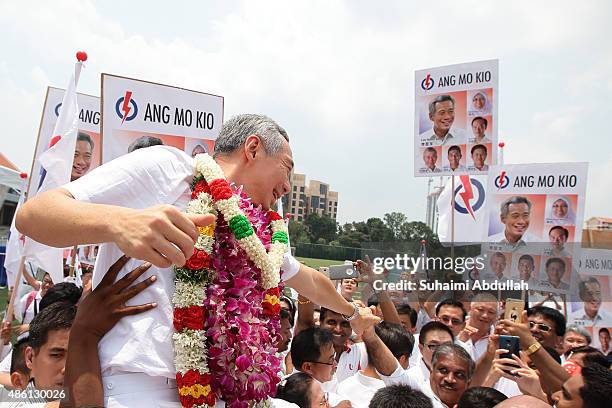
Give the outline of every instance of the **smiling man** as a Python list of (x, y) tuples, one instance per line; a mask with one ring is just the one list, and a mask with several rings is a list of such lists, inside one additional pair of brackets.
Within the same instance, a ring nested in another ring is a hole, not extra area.
[(71, 174), (71, 182), (83, 176), (89, 171), (93, 154), (94, 147), (94, 143), (92, 139), (88, 134), (79, 131), (77, 138), (75, 149), (72, 169)]
[(445, 344), (438, 347), (433, 354), (432, 361), (432, 369), (430, 379), (430, 385), (433, 392), (433, 398), (434, 405), (442, 405), (450, 408), (455, 406), (463, 394), (469, 387), (470, 381), (475, 369), (475, 364), (468, 353), (460, 346), (453, 344)]
[[(119, 274), (119, 279), (146, 260), (154, 265), (143, 275), (144, 280), (156, 275), (157, 283), (150, 290), (133, 299), (134, 304), (150, 303), (158, 306), (144, 314), (123, 319), (104, 336), (99, 345), (101, 369), (105, 388), (105, 406), (150, 407), (153, 401), (171, 406), (180, 406), (176, 388), (173, 346), (172, 303), (175, 275), (172, 265), (183, 266), (193, 254), (199, 227), (209, 226), (215, 219), (210, 215), (188, 215), (183, 212), (191, 196), (190, 187), (195, 171), (195, 160), (184, 152), (170, 146), (154, 146), (119, 157), (64, 187), (41, 194), (26, 203), (17, 214), (17, 228), (23, 233), (44, 244), (61, 247), (83, 244), (102, 243), (95, 266), (92, 286), (96, 287), (112, 264), (124, 254), (131, 257)], [(267, 211), (283, 195), (289, 191), (289, 175), (293, 167), (292, 153), (286, 131), (268, 117), (260, 115), (238, 115), (225, 123), (216, 142), (214, 158), (229, 182), (241, 187), (253, 204)], [(287, 252), (281, 268), (282, 280), (314, 302), (345, 315), (357, 333), (379, 320), (367, 309), (359, 309), (342, 298), (328, 278), (318, 272), (299, 263)], [(131, 392), (142, 387), (145, 383), (155, 388), (134, 406)]]
[(525, 246), (527, 242), (532, 242), (536, 241), (526, 232), (529, 226), (532, 206), (531, 202), (526, 197), (514, 196), (507, 199), (501, 204), (500, 213), (500, 220), (505, 228), (499, 233), (489, 237), (489, 242), (501, 243), (512, 247)]
[(432, 123), (432, 129), (420, 135), (421, 143), (431, 143), (428, 145), (438, 146), (452, 144), (460, 144), (465, 143), (465, 135), (463, 130), (457, 129), (452, 127), (455, 119), (455, 101), (453, 97), (449, 95), (440, 95), (432, 99), (428, 105), (429, 111), (429, 118)]

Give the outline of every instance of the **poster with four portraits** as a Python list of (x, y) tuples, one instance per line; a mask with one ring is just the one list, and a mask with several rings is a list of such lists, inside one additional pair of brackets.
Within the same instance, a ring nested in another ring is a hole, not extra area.
[(553, 163), (547, 164), (498, 165), (491, 167), (488, 182), (487, 210), (485, 214), (484, 252), (489, 260), (489, 275), (500, 280), (510, 279), (516, 282), (523, 280), (529, 285), (529, 302), (535, 304), (542, 303), (562, 310), (565, 315), (571, 312), (566, 306), (567, 296), (575, 291), (580, 280), (578, 273), (580, 254), (579, 244), (581, 240), (585, 200), (588, 163)]
[(426, 177), (459, 174), (487, 174), (490, 166), (496, 164), (498, 136), (498, 60), (483, 61), (452, 65), (415, 71), (414, 174), (418, 177)]

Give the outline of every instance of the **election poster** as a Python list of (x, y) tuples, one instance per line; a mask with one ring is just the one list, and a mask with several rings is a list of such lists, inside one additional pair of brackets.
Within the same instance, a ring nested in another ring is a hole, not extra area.
[(418, 177), (426, 177), (459, 174), (487, 174), (490, 166), (496, 164), (498, 133), (498, 60), (483, 61), (452, 65), (415, 71), (414, 174)]
[[(555, 296), (569, 294), (578, 283), (577, 264), (580, 255), (576, 244), (581, 238), (584, 212), (588, 163), (555, 163), (549, 164), (498, 165), (491, 168), (487, 188), (487, 207), (484, 240), (485, 251), (491, 260), (500, 253), (505, 254), (505, 266), (511, 267), (510, 276), (528, 283), (529, 289), (539, 291), (529, 298), (534, 301), (549, 301), (560, 304), (566, 300)], [(501, 276), (495, 268), (491, 268), (494, 276)]]
[[(101, 150), (100, 127), (100, 97), (77, 93), (77, 100), (79, 115), (79, 126), (71, 179), (75, 180), (100, 165)], [(38, 138), (35, 150), (31, 172), (30, 191), (35, 191), (40, 187), (41, 179), (41, 168), (38, 157), (58, 140), (52, 134), (60, 112), (65, 90), (48, 86), (40, 124)]]
[(214, 143), (219, 134), (223, 121), (224, 97), (130, 78), (106, 74), (102, 74), (102, 136), (103, 140), (102, 161), (105, 163), (142, 146), (153, 144), (161, 144), (175, 147), (194, 157), (200, 153), (213, 153)]
[(603, 249), (581, 248), (578, 266), (578, 287), (571, 305), (571, 312), (568, 318), (568, 323), (575, 325), (586, 327), (598, 326), (607, 328), (612, 327), (612, 281), (612, 251), (608, 249)]

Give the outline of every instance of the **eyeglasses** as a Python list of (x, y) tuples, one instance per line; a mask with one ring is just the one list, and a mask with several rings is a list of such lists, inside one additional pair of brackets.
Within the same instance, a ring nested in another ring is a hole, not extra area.
[(530, 330), (537, 326), (537, 329), (543, 332), (548, 332), (552, 330), (552, 329), (549, 325), (542, 323), (538, 323), (533, 321), (529, 321)]
[(328, 365), (330, 366), (337, 365), (336, 356), (335, 352), (332, 358), (332, 362), (327, 362), (313, 361), (310, 363), (315, 363), (319, 364)]
[(433, 351), (438, 347), (442, 345), (451, 344), (450, 342), (444, 342), (446, 343), (436, 344), (426, 344), (425, 346), (431, 351)]
[(440, 317), (439, 320), (444, 323), (448, 325), (450, 324), (451, 325), (457, 326), (463, 324), (463, 323), (461, 320), (457, 319), (453, 319), (449, 317)]

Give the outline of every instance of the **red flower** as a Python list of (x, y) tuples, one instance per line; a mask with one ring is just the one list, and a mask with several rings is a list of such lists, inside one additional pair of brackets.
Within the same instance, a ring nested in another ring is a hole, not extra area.
[(207, 184), (205, 180), (200, 180), (195, 186), (191, 196), (192, 199), (196, 199), (200, 193), (204, 192), (205, 193), (210, 193), (210, 189)]
[(271, 221), (281, 220), (283, 218), (276, 212), (271, 210), (267, 212), (270, 218), (270, 222)]
[(231, 188), (228, 182), (224, 179), (216, 179), (211, 182), (209, 186), (211, 194), (215, 201), (226, 199), (232, 198), (232, 193)]
[(263, 309), (263, 314), (266, 316), (275, 316), (279, 314), (280, 312), (280, 304), (272, 304), (268, 302), (264, 302), (262, 303)]
[(208, 268), (210, 265), (210, 257), (205, 251), (196, 249), (194, 253), (187, 261), (185, 265), (187, 269), (195, 270), (199, 270), (204, 268)]
[(175, 329), (178, 333), (184, 329), (201, 330), (205, 329), (204, 328), (205, 313), (203, 306), (191, 306), (186, 308), (176, 308), (174, 311), (174, 321), (173, 321)]
[[(179, 391), (184, 387), (190, 387), (196, 384), (200, 384), (204, 386), (211, 384), (211, 378), (210, 374), (201, 374), (195, 370), (190, 370), (183, 375), (176, 373), (177, 387)], [(216, 401), (215, 394), (212, 389), (207, 396), (202, 396), (195, 398), (190, 395), (179, 395), (182, 407), (191, 407), (197, 405), (197, 406), (207, 404), (214, 407)]]
[(271, 288), (266, 291), (264, 295), (264, 299), (262, 303), (263, 311), (264, 315), (269, 316), (274, 316), (280, 314), (280, 289), (277, 287)]

